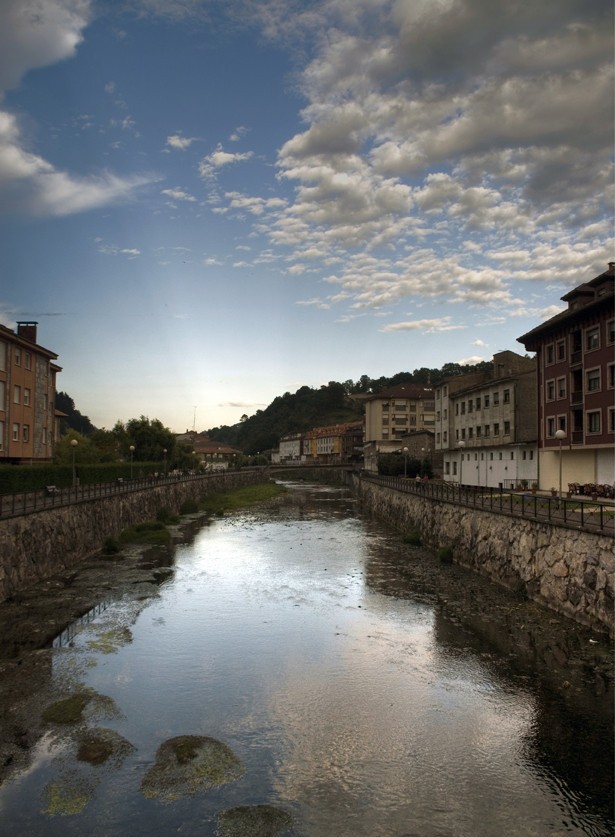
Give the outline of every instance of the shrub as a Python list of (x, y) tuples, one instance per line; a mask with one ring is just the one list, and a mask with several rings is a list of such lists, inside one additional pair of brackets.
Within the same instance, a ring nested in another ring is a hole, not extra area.
[(419, 532), (412, 532), (408, 533), (403, 536), (402, 541), (405, 544), (416, 546), (420, 546), (422, 542)]
[(437, 556), (439, 561), (444, 564), (448, 564), (452, 563), (453, 559), (453, 551), (450, 546), (446, 546), (439, 549)]
[(184, 515), (189, 514), (195, 513), (199, 511), (199, 507), (197, 502), (193, 500), (187, 500), (182, 503), (180, 510), (180, 514)]
[(120, 545), (116, 539), (112, 537), (107, 537), (104, 542), (103, 547), (103, 553), (106, 555), (110, 555), (117, 554), (121, 549)]

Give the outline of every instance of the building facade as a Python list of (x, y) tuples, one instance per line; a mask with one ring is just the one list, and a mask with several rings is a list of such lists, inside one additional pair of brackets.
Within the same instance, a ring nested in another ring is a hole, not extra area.
[(509, 350), (494, 355), (491, 370), (456, 376), (436, 387), (436, 421), (435, 425), (436, 451), (442, 451), (444, 480), (470, 486), (493, 488), (505, 488), (528, 487), (538, 480), (537, 434), (536, 425), (536, 363), (534, 359), (521, 356)]
[(55, 411), (56, 375), (62, 369), (53, 362), (58, 358), (57, 354), (37, 344), (37, 322), (18, 322), (16, 332), (0, 325), (0, 462), (15, 464), (25, 464), (45, 462), (52, 459), (56, 432)]
[(615, 355), (615, 326), (614, 293), (615, 263), (611, 262), (605, 272), (571, 290), (561, 298), (568, 308), (517, 339), (529, 350), (537, 353), (537, 415), (538, 423), (540, 488), (558, 487), (560, 466), (564, 483), (588, 483), (612, 485), (615, 471), (614, 445), (615, 441)]

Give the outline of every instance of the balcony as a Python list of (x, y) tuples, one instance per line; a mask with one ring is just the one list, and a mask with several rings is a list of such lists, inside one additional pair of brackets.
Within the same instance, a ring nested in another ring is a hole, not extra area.
[(570, 366), (580, 365), (582, 362), (582, 352), (580, 349), (571, 353), (570, 362)]
[(584, 434), (583, 430), (573, 430), (571, 436), (571, 440), (572, 444), (582, 444), (584, 440)]
[(579, 405), (583, 403), (583, 391), (581, 390), (571, 392), (570, 401), (571, 406), (575, 405)]

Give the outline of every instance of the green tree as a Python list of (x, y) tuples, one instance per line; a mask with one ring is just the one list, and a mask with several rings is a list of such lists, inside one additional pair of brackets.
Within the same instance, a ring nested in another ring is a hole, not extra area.
[(167, 451), (166, 457), (168, 462), (173, 461), (175, 442), (175, 437), (171, 430), (165, 427), (160, 420), (142, 416), (138, 419), (134, 418), (129, 420), (125, 425), (118, 420), (112, 431), (117, 440), (120, 454), (126, 459), (131, 456), (130, 447), (135, 447), (132, 456), (135, 461), (150, 462), (163, 461), (165, 455), (163, 451)]
[[(75, 463), (96, 463), (101, 461), (100, 456), (100, 452), (93, 442), (91, 438), (72, 430), (71, 430), (57, 441), (54, 448), (53, 463), (60, 465), (71, 465), (73, 461), (73, 455)], [(71, 444), (74, 440), (78, 443), (75, 445)]]

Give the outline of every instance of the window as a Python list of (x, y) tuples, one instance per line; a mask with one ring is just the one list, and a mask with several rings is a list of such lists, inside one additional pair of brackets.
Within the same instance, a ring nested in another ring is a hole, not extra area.
[(454, 476), (457, 475), (457, 462), (455, 461), (451, 464), (453, 464), (453, 469), (452, 473)]
[(0, 450), (4, 450), (4, 437), (5, 425), (4, 421), (0, 421)]
[(492, 460), (493, 462), (494, 456), (493, 451), (492, 453), (491, 451), (489, 457), (491, 462)]
[(443, 443), (447, 443), (447, 431), (444, 431), (443, 434)]
[(461, 402), (461, 414), (464, 415), (466, 411), (466, 402), (464, 401), (465, 402)]
[(448, 410), (444, 408), (442, 416), (443, 417), (443, 421), (446, 421), (448, 417)]
[(394, 407), (395, 411), (400, 412), (407, 411), (408, 405), (405, 403), (396, 403)]
[(550, 380), (546, 382), (546, 401), (553, 401), (555, 398), (555, 380)]
[(600, 368), (597, 368), (586, 371), (586, 392), (595, 392), (600, 391), (601, 387), (601, 383)]
[(566, 397), (566, 377), (562, 377), (557, 379), (557, 396), (559, 400)]
[(615, 433), (615, 408), (609, 408), (609, 433)]
[(468, 413), (472, 413), (473, 411), (473, 401), (471, 398), (468, 402)]
[(493, 435), (495, 436), (499, 436), (500, 431), (500, 427), (499, 423), (494, 423), (493, 430)]
[(601, 432), (601, 411), (598, 410), (587, 413), (587, 432), (589, 433), (596, 434)]
[(501, 461), (503, 457), (503, 455), (501, 451), (499, 453), (499, 460)]
[(533, 460), (534, 458), (534, 451), (532, 450), (531, 449), (529, 453), (531, 455), (529, 456), (530, 460)]
[(12, 440), (15, 441), (19, 441), (19, 424), (17, 423), (13, 423), (12, 430)]
[(478, 397), (476, 399), (476, 409), (477, 411), (480, 410), (481, 406), (481, 399), (482, 398)]
[(465, 440), (466, 436), (466, 432), (465, 428), (462, 428), (461, 433), (461, 439), (464, 440)]
[(30, 437), (30, 426), (24, 423), (23, 428), (23, 440), (24, 442), (28, 442)]
[(566, 356), (566, 346), (565, 339), (557, 342), (556, 348), (558, 361), (565, 360)]
[(386, 403), (382, 405), (382, 411), (384, 412), (388, 412), (390, 407), (390, 404)]
[(20, 366), (21, 364), (21, 349), (16, 347), (14, 350), (14, 359), (15, 365)]
[(449, 461), (445, 461), (444, 465), (444, 469), (445, 475), (449, 475), (450, 473), (450, 463)]
[(559, 415), (557, 421), (558, 425), (558, 429), (563, 431), (566, 432), (566, 424), (567, 424), (565, 415)]
[(504, 421), (504, 435), (510, 435), (510, 421)]
[(441, 441), (441, 435), (438, 431), (438, 433), (436, 433), (436, 443), (439, 445)]
[(489, 408), (490, 404), (490, 395), (488, 394), (487, 393), (484, 397), (484, 406), (485, 408)]
[(455, 415), (459, 415), (459, 403), (456, 403), (455, 406)]
[(21, 387), (17, 385), (14, 386), (13, 397), (13, 401), (16, 405), (21, 403)]
[(490, 425), (485, 425), (484, 428), (484, 435), (485, 437), (489, 437), (490, 435)]
[(499, 391), (495, 391), (493, 394), (493, 405), (495, 406), (499, 405)]
[(595, 326), (586, 330), (585, 337), (585, 345), (586, 351), (591, 351), (600, 348), (599, 327)]
[(607, 322), (606, 331), (607, 329), (607, 341), (609, 345), (615, 343), (615, 320), (611, 320)]
[(6, 371), (6, 351), (7, 345), (4, 341), (0, 341), (0, 371)]
[(607, 386), (610, 390), (615, 387), (615, 364), (612, 363), (607, 366)]
[(473, 427), (469, 427), (468, 430), (468, 437), (469, 439), (473, 439)]
[(25, 406), (30, 406), (31, 390), (28, 388), (24, 388), (23, 395), (23, 402)]
[(5, 383), (4, 381), (0, 381), (0, 411), (4, 411), (5, 409)]
[(554, 351), (554, 344), (550, 344), (546, 346), (545, 354), (546, 364), (553, 364), (555, 356)]
[(443, 386), (442, 391), (443, 396), (446, 397), (447, 395), (448, 390), (447, 386)]
[(513, 460), (514, 460), (515, 456), (514, 455), (514, 451), (511, 451), (510, 454), (510, 459)]
[(476, 439), (481, 438), (482, 429), (481, 426), (476, 426)]
[(383, 417), (382, 420), (382, 425), (384, 426), (388, 426), (389, 424), (389, 417)]
[(527, 454), (526, 450), (523, 450), (522, 455), (522, 459), (525, 461), (527, 458)]
[(555, 438), (555, 418), (550, 416), (547, 420), (547, 430), (546, 434), (548, 438)]
[(25, 368), (29, 370), (31, 369), (31, 363), (32, 357), (30, 352), (25, 352)]
[(510, 402), (510, 390), (508, 389), (504, 389), (503, 394), (503, 403), (505, 404), (509, 404)]

